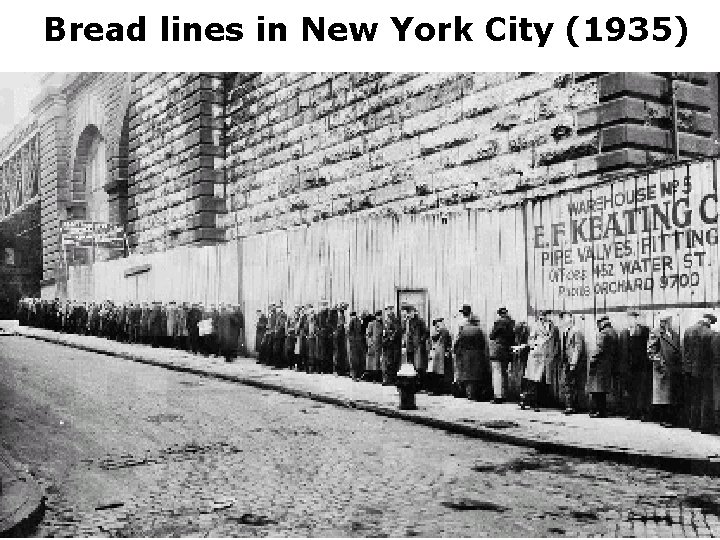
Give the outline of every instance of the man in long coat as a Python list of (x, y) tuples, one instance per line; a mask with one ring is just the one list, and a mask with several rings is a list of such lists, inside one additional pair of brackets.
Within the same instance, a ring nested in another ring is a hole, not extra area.
[(403, 307), (405, 314), (405, 320), (403, 326), (403, 344), (406, 350), (407, 358), (407, 362), (412, 363), (415, 368), (417, 375), (417, 380), (419, 387), (423, 388), (427, 387), (426, 376), (428, 360), (427, 349), (428, 330), (426, 324), (414, 306), (407, 305)]
[(363, 374), (363, 370), (365, 358), (365, 337), (363, 333), (362, 322), (357, 316), (356, 311), (351, 311), (347, 329), (347, 335), (350, 370), (350, 375), (354, 380), (358, 380)]
[(620, 397), (622, 410), (628, 418), (645, 420), (649, 419), (652, 394), (652, 375), (653, 367), (648, 355), (647, 343), (649, 338), (650, 330), (648, 326), (642, 323), (639, 312), (632, 310), (628, 312), (629, 322), (628, 327), (621, 331), (619, 337), (619, 354), (614, 373), (616, 389), (616, 394)]
[(202, 310), (200, 305), (196, 303), (192, 303), (188, 310), (186, 322), (188, 334), (188, 345), (191, 352), (198, 353), (200, 344), (199, 341), (199, 330), (198, 325), (202, 318)]
[(295, 304), (293, 314), (287, 318), (285, 326), (285, 335), (284, 354), (287, 361), (287, 367), (295, 368), (297, 364), (296, 351), (295, 351), (297, 340), (297, 331), (300, 313), (300, 306)]
[(333, 356), (332, 333), (331, 311), (328, 307), (328, 302), (323, 300), (320, 304), (317, 321), (318, 330), (318, 350), (320, 370), (321, 373), (330, 374), (333, 368), (332, 363)]
[(493, 403), (501, 403), (505, 400), (508, 384), (508, 364), (511, 359), (511, 348), (514, 343), (514, 321), (509, 315), (508, 311), (505, 307), (501, 307), (497, 311), (498, 316), (494, 322), (489, 338), (490, 340), (490, 356), (492, 373), (493, 399)]
[(665, 314), (660, 317), (658, 325), (650, 333), (647, 346), (649, 359), (652, 363), (653, 375), (652, 403), (653, 409), (653, 419), (660, 422), (663, 426), (668, 427), (672, 426), (672, 410), (677, 398), (678, 378), (681, 367), (681, 352), (679, 336), (672, 327), (672, 315)]
[(611, 380), (612, 366), (618, 355), (618, 336), (606, 314), (597, 319), (598, 332), (595, 349), (589, 359), (588, 364), (587, 390), (591, 399), (591, 417), (597, 418), (606, 416), (606, 397), (611, 388)]
[(336, 374), (343, 376), (347, 375), (349, 371), (346, 330), (346, 319), (345, 312), (347, 308), (347, 303), (339, 303), (333, 311), (335, 313), (331, 316), (332, 326), (333, 352), (333, 369)]
[(167, 346), (177, 347), (177, 330), (178, 306), (176, 302), (172, 301), (165, 306), (166, 317), (165, 318), (165, 334), (167, 337)]
[(261, 310), (257, 310), (256, 313), (257, 320), (256, 324), (255, 345), (255, 352), (261, 357), (261, 351), (263, 339), (268, 327), (268, 319), (266, 315)]
[(382, 384), (386, 386), (394, 384), (396, 376), (400, 366), (400, 360), (402, 333), (402, 329), (397, 316), (394, 311), (394, 306), (387, 306), (383, 323), (382, 354), (381, 358)]
[(150, 328), (149, 323), (151, 308), (147, 302), (143, 302), (141, 307), (140, 328), (140, 337), (142, 343), (150, 343)]
[(272, 365), (277, 368), (281, 368), (286, 367), (287, 358), (285, 354), (285, 347), (287, 323), (288, 317), (280, 304), (277, 315), (274, 337)]
[(320, 371), (319, 352), (319, 336), (318, 317), (312, 304), (308, 304), (306, 313), (307, 343), (307, 366), (306, 371), (309, 373), (317, 373)]
[(455, 360), (454, 371), (455, 382), (460, 386), (462, 396), (478, 401), (481, 397), (482, 364), (485, 360), (485, 336), (477, 318), (473, 313), (470, 305), (464, 304), (460, 311), (463, 317), (459, 325), (454, 345), (454, 356)]
[(431, 334), (431, 350), (428, 365), (428, 382), (431, 392), (437, 394), (449, 393), (453, 380), (452, 351), (452, 338), (444, 323), (444, 318), (437, 318), (433, 320), (433, 330)]
[(277, 321), (277, 313), (275, 304), (270, 303), (268, 307), (268, 312), (267, 319), (268, 321), (266, 330), (261, 344), (261, 348), (259, 354), (259, 362), (266, 365), (272, 365), (274, 337)]
[[(707, 410), (708, 398), (708, 379), (712, 382), (712, 346), (713, 332), (709, 326), (716, 320), (714, 314), (707, 314), (695, 323), (687, 328), (684, 334), (682, 367), (683, 377), (683, 391), (685, 402), (686, 425), (693, 431), (710, 431), (712, 422)], [(710, 397), (712, 387), (710, 384)]]
[(308, 310), (306, 306), (301, 306), (298, 318), (296, 324), (296, 342), (295, 349), (297, 370), (309, 373), (308, 350), (308, 333), (309, 329)]
[(550, 311), (544, 310), (539, 313), (536, 323), (531, 331), (528, 342), (529, 352), (524, 375), (528, 383), (528, 397), (522, 401), (523, 409), (527, 405), (532, 406), (535, 411), (539, 411), (545, 376), (548, 368), (553, 362), (559, 351), (560, 344), (557, 329), (549, 317)]
[(154, 348), (160, 346), (163, 333), (163, 328), (162, 326), (163, 320), (162, 314), (163, 310), (160, 302), (153, 302), (153, 306), (149, 315), (149, 324), (151, 340), (151, 344)]
[(219, 314), (218, 323), (219, 321), (218, 335), (220, 356), (224, 357), (226, 362), (230, 362), (237, 357), (238, 350), (240, 346), (240, 342), (242, 323), (242, 313), (237, 309), (229, 306), (223, 305)]
[(382, 380), (381, 371), (381, 363), (383, 340), (383, 323), (382, 310), (375, 311), (375, 318), (368, 323), (365, 335), (366, 337), (366, 351), (365, 372), (363, 376), (364, 380), (372, 381), (376, 382)]
[(565, 414), (572, 414), (576, 411), (578, 406), (579, 382), (579, 370), (585, 366), (586, 358), (586, 347), (584, 335), (582, 329), (577, 325), (574, 316), (566, 311), (563, 315), (567, 323), (561, 337), (562, 357), (561, 364), (562, 386), (565, 410)]

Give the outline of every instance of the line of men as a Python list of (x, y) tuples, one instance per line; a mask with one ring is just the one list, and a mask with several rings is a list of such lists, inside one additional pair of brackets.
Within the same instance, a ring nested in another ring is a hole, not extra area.
[(97, 336), (122, 342), (147, 344), (153, 347), (166, 347), (186, 350), (206, 355), (215, 355), (224, 357), (229, 361), (245, 351), (244, 338), (244, 316), (239, 306), (224, 304), (206, 306), (199, 303), (126, 302), (117, 304), (110, 300), (102, 302), (80, 302), (71, 300), (24, 298), (18, 304), (19, 324), (62, 332)]
[(520, 406), (537, 409), (545, 392), (559, 391), (568, 414), (577, 411), (580, 393), (584, 390), (589, 395), (591, 416), (604, 417), (608, 413), (607, 397), (612, 396), (616, 414), (644, 421), (656, 421), (667, 427), (684, 427), (707, 433), (720, 433), (720, 333), (712, 329), (718, 318), (710, 312), (685, 329), (682, 341), (673, 324), (673, 316), (668, 312), (661, 314), (655, 327), (651, 329), (642, 322), (639, 312), (631, 310), (628, 314), (628, 325), (618, 333), (606, 314), (598, 318), (596, 343), (592, 351), (588, 352), (581, 325), (572, 313), (560, 312), (560, 327), (552, 321), (550, 311), (541, 312), (526, 344), (511, 348), (517, 353), (527, 353), (524, 370), (526, 386)]
[(347, 315), (348, 305), (343, 302), (331, 307), (327, 301), (320, 301), (317, 308), (312, 304), (294, 306), (291, 315), (285, 312), (281, 303), (270, 304), (267, 313), (257, 310), (256, 339), (255, 348), (259, 355), (259, 362), (278, 368), (292, 368), (309, 373), (329, 373), (391, 385), (395, 384), (398, 370), (403, 362), (412, 363), (416, 369), (418, 386), (422, 389), (434, 393), (450, 393), (453, 382), (471, 399), (479, 399), (481, 393), (480, 358), (485, 347), (485, 337), (479, 321), (472, 313), (470, 306), (463, 306), (464, 322), (454, 342), (442, 318), (433, 319), (431, 330), (413, 305), (402, 305), (400, 318), (392, 304), (374, 313), (350, 311)]
[[(413, 305), (402, 305), (399, 318), (393, 305), (374, 313), (352, 311), (346, 316), (348, 305), (343, 302), (332, 307), (325, 300), (315, 305), (296, 306), (291, 315), (286, 314), (281, 303), (269, 305), (267, 314), (258, 310), (255, 347), (260, 362), (278, 368), (294, 368), (311, 373), (331, 373), (392, 385), (403, 362), (412, 363), (417, 371), (419, 389), (434, 393), (449, 393), (474, 400), (490, 398), (497, 404), (507, 399), (511, 380), (522, 380), (520, 407), (538, 409), (540, 405), (550, 405), (553, 396), (564, 405), (567, 415), (579, 411), (582, 393), (589, 395), (591, 415), (598, 417), (607, 416), (609, 395), (617, 415), (710, 433), (720, 432), (720, 333), (711, 328), (718, 321), (713, 313), (706, 314), (685, 330), (682, 342), (669, 313), (663, 314), (652, 330), (641, 321), (638, 311), (628, 311), (628, 324), (618, 334), (606, 314), (597, 319), (596, 346), (589, 352), (582, 329), (584, 317), (561, 311), (556, 324), (550, 311), (541, 311), (532, 327), (513, 321), (505, 307), (500, 308), (487, 338), (480, 322), (467, 303), (459, 309), (460, 321), (453, 336), (442, 318), (434, 318), (430, 329)], [(20, 324), (129, 342), (180, 348), (207, 355), (214, 354), (230, 360), (244, 351), (244, 318), (239, 306), (182, 303), (82, 302), (24, 298), (18, 304)]]

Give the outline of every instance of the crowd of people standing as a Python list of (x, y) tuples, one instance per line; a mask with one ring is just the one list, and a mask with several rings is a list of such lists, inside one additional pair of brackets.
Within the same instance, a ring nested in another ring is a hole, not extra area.
[(230, 360), (245, 352), (244, 337), (244, 317), (239, 306), (224, 304), (206, 306), (200, 303), (152, 302), (135, 302), (115, 303), (109, 299), (103, 302), (83, 302), (55, 299), (22, 298), (18, 306), (18, 318), (21, 325), (43, 328), (60, 332), (97, 336), (122, 342), (147, 344), (156, 347), (170, 347), (207, 355), (214, 354)]
[[(586, 409), (594, 418), (613, 414), (644, 421), (656, 421), (667, 427), (684, 427), (708, 433), (720, 433), (720, 334), (711, 327), (718, 321), (713, 313), (706, 314), (684, 330), (682, 341), (669, 314), (662, 315), (653, 329), (642, 322), (639, 311), (628, 311), (628, 324), (618, 332), (607, 315), (598, 317), (594, 346), (589, 348), (583, 332), (585, 317), (566, 312), (541, 311), (532, 326), (514, 321), (505, 307), (499, 308), (488, 335), (469, 304), (459, 309), (459, 322), (449, 329), (443, 317), (434, 318), (430, 327), (413, 305), (402, 305), (399, 312), (391, 305), (374, 312), (349, 310), (345, 302), (331, 306), (326, 300), (317, 304), (297, 305), (287, 314), (281, 303), (269, 305), (267, 311), (257, 310), (254, 347), (259, 362), (277, 369), (290, 368), (311, 373), (328, 373), (394, 386), (402, 363), (413, 364), (419, 391), (500, 403), (516, 397), (522, 408), (538, 410), (541, 406), (561, 405), (567, 415)], [(155, 346), (173, 347), (207, 355), (218, 355), (229, 361), (246, 351), (244, 336), (245, 321), (240, 306), (187, 303), (82, 302), (24, 298), (18, 303), (19, 324)]]

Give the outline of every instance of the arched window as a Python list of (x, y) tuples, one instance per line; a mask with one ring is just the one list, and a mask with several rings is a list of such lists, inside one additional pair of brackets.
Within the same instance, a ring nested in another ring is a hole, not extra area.
[(97, 127), (89, 124), (83, 131), (78, 140), (72, 180), (72, 197), (73, 209), (71, 218), (102, 222), (109, 222), (109, 199), (105, 188), (107, 181), (107, 167), (105, 142)]

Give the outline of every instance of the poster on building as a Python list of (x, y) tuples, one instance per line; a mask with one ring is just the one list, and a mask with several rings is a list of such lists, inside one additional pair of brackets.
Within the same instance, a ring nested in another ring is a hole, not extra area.
[(80, 265), (89, 264), (93, 261), (107, 260), (125, 256), (125, 235), (123, 226), (114, 224), (81, 220), (69, 220), (63, 222), (61, 231), (62, 237), (62, 244), (65, 251), (65, 259), (69, 265)]
[(528, 311), (533, 313), (540, 309), (567, 310), (578, 313), (622, 311), (629, 308), (650, 309), (715, 306), (720, 298), (719, 290), (717, 163), (708, 162), (678, 166), (674, 169), (629, 176), (550, 199), (532, 202), (527, 205), (526, 243), (528, 267)]
[(64, 246), (96, 246), (114, 249), (123, 249), (125, 240), (124, 230), (122, 225), (113, 224), (80, 220), (69, 220), (62, 223), (62, 241)]

